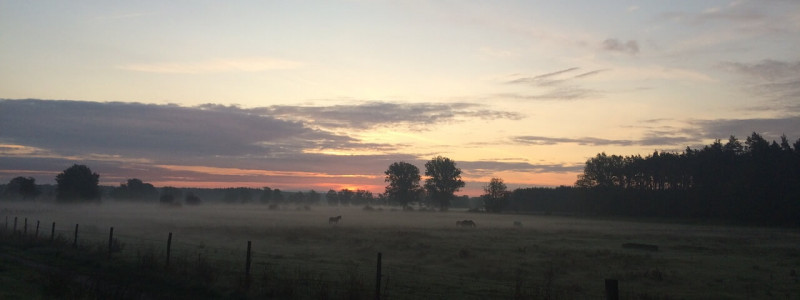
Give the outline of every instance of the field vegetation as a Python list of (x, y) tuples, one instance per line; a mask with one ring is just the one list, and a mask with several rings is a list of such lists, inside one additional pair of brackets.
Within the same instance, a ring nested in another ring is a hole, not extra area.
[[(207, 297), (240, 298), (370, 298), (374, 296), (376, 253), (382, 253), (381, 295), (384, 299), (453, 298), (594, 299), (604, 296), (604, 278), (618, 279), (622, 299), (662, 299), (703, 298), (749, 299), (758, 298), (796, 299), (800, 297), (800, 232), (796, 229), (671, 223), (667, 222), (541, 215), (473, 213), (453, 210), (447, 212), (405, 211), (388, 207), (304, 207), (224, 204), (176, 207), (151, 204), (106, 202), (102, 204), (64, 205), (24, 202), (5, 202), (0, 207), (0, 218), (8, 217), (4, 238), (8, 239), (16, 216), (20, 233), (24, 217), (28, 219), (27, 236), (32, 236), (36, 221), (42, 222), (38, 234), (41, 245), (50, 238), (50, 223), (56, 222), (56, 240), (67, 246), (71, 244), (76, 223), (80, 225), (78, 244), (86, 255), (70, 256), (63, 252), (38, 250), (39, 256), (25, 254), (38, 248), (29, 244), (16, 254), (46, 265), (57, 265), (59, 259), (98, 261), (97, 265), (117, 265), (98, 269), (127, 274), (151, 270), (163, 277), (159, 282), (189, 280), (209, 289)], [(48, 278), (31, 276), (30, 268), (4, 261), (1, 275), (9, 280), (40, 281)], [(247, 241), (252, 241), (252, 279), (248, 288), (242, 288)], [(167, 235), (173, 234), (171, 263), (164, 273)], [(109, 227), (114, 227), (114, 252), (107, 258)], [(456, 221), (474, 220), (477, 228), (457, 227)], [(343, 216), (338, 224), (328, 224), (329, 216)], [(658, 247), (622, 247), (627, 244)]]

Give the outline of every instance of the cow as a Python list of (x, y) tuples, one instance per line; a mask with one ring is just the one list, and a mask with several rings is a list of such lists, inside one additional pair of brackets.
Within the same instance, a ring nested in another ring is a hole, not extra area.
[(329, 224), (339, 224), (337, 223), (341, 220), (342, 216), (338, 216), (334, 217), (330, 217), (329, 220)]
[(476, 223), (474, 221), (470, 220), (465, 220), (461, 221), (457, 221), (456, 224), (459, 227), (476, 227)]
[(522, 227), (522, 222), (520, 221), (514, 221), (513, 225), (515, 226), (513, 227)]

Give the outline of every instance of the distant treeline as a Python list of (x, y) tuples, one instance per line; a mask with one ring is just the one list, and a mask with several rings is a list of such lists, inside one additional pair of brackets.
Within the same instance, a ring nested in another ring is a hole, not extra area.
[(782, 136), (780, 142), (769, 142), (756, 132), (743, 143), (733, 136), (724, 144), (719, 140), (701, 149), (686, 148), (682, 153), (656, 152), (645, 157), (639, 155), (629, 156), (608, 155), (603, 152), (588, 160), (574, 187), (516, 189), (513, 193), (509, 208), (518, 211), (530, 211), (653, 217), (706, 218), (738, 223), (777, 225), (800, 225), (800, 139), (791, 145), (786, 137)]

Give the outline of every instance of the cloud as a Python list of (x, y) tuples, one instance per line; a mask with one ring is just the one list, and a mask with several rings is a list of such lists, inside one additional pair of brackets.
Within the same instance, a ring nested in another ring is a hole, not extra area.
[(130, 64), (118, 66), (119, 69), (142, 72), (155, 73), (188, 74), (221, 73), (219, 72), (258, 72), (272, 70), (294, 69), (302, 66), (303, 63), (296, 61), (259, 57), (252, 58), (228, 59), (223, 59), (195, 62), (176, 62), (150, 63)]
[[(717, 56), (720, 51), (729, 51), (732, 44), (737, 42), (746, 43), (748, 48), (783, 47), (787, 40), (794, 40), (800, 30), (797, 14), (800, 2), (794, 1), (769, 1), (767, 5), (761, 1), (737, 1), (724, 5), (709, 7), (704, 10), (690, 11), (672, 11), (661, 14), (660, 18), (674, 24), (665, 25), (670, 27), (681, 26), (686, 26), (685, 30), (691, 34), (687, 39), (670, 43), (677, 54), (693, 54), (697, 52), (706, 52)], [(768, 40), (763, 39), (768, 36)]]
[(639, 50), (638, 42), (634, 40), (630, 40), (626, 42), (623, 42), (616, 39), (609, 38), (602, 42), (602, 49), (608, 51), (619, 52), (632, 55), (638, 54)]
[(732, 72), (736, 73), (755, 79), (767, 82), (779, 82), (788, 80), (796, 80), (800, 79), (800, 61), (794, 62), (788, 62), (768, 59), (756, 63), (752, 63), (726, 62), (722, 63), (723, 67)]
[(764, 118), (742, 119), (727, 119), (705, 120), (698, 120), (690, 122), (696, 130), (694, 133), (708, 139), (726, 139), (731, 135), (741, 138), (745, 138), (754, 132), (759, 133), (769, 140), (778, 140), (781, 135), (785, 134), (790, 139), (795, 139), (800, 138), (800, 116), (792, 116), (783, 118)]
[(458, 167), (469, 171), (471, 176), (489, 176), (495, 173), (505, 171), (519, 172), (536, 173), (563, 173), (578, 172), (582, 171), (584, 166), (582, 163), (570, 164), (535, 164), (524, 162), (481, 161), (462, 161), (457, 163)]
[[(523, 114), (515, 112), (499, 111), (488, 109), (484, 105), (468, 103), (393, 103), (376, 101), (345, 105), (323, 106), (293, 106), (279, 105), (241, 110), (253, 114), (266, 115), (289, 120), (301, 120), (307, 124), (325, 128), (367, 129), (384, 126), (406, 126), (413, 129), (424, 130), (437, 124), (457, 122), (470, 119), (492, 120), (503, 119), (518, 120), (524, 118)], [(239, 108), (203, 106), (210, 109), (237, 109)]]
[(319, 190), (331, 188), (337, 189), (341, 186), (371, 186), (383, 184), (383, 172), (391, 162), (410, 158), (404, 155), (392, 156), (385, 155), (369, 156), (327, 157), (320, 155), (307, 155), (299, 154), (281, 159), (229, 159), (199, 158), (171, 164), (167, 162), (159, 163), (126, 163), (122, 161), (60, 158), (0, 157), (0, 165), (5, 166), (0, 171), (0, 177), (6, 180), (23, 174), (36, 177), (38, 183), (53, 183), (56, 174), (75, 163), (85, 164), (100, 175), (101, 185), (115, 185), (129, 178), (138, 178), (159, 186), (169, 185), (191, 187), (246, 186), (259, 188), (265, 186), (298, 189), (315, 189)]
[(647, 133), (642, 137), (637, 139), (608, 139), (593, 137), (571, 138), (546, 137), (540, 136), (517, 136), (512, 138), (512, 141), (522, 144), (537, 145), (550, 145), (573, 144), (584, 146), (676, 146), (681, 147), (691, 143), (697, 143), (701, 139), (698, 137), (692, 137), (686, 136), (683, 132), (679, 131), (672, 133), (660, 133), (651, 131)]
[(497, 94), (497, 96), (505, 98), (524, 100), (578, 100), (602, 95), (602, 93), (596, 90), (588, 89), (575, 86), (567, 86), (553, 89), (544, 93), (538, 94), (525, 94), (505, 93)]
[(579, 74), (574, 76), (574, 78), (582, 78), (596, 75), (597, 74), (611, 70), (609, 69), (597, 69), (599, 70), (595, 70)]
[(729, 62), (721, 63), (722, 68), (743, 78), (746, 82), (744, 85), (747, 92), (752, 95), (774, 101), (776, 104), (766, 109), (776, 109), (781, 111), (800, 112), (800, 106), (797, 105), (800, 101), (800, 61), (791, 62), (768, 59), (753, 63)]
[(579, 69), (577, 66), (553, 72), (537, 75), (530, 77), (522, 77), (507, 81), (507, 83), (512, 84), (524, 84), (542, 87), (543, 86), (553, 86), (568, 79), (558, 79), (557, 75), (560, 75), (574, 71)]
[[(129, 178), (138, 178), (156, 185), (205, 186), (242, 186), (304, 189), (313, 188), (320, 190), (348, 186), (359, 186), (379, 192), (382, 188), (384, 170), (395, 161), (407, 161), (421, 167), (425, 162), (414, 154), (393, 153), (398, 145), (367, 143), (349, 136), (307, 126), (304, 122), (285, 120), (273, 115), (278, 112), (301, 119), (305, 117), (333, 124), (339, 129), (349, 126), (382, 126), (397, 122), (407, 124), (435, 124), (471, 118), (518, 118), (517, 114), (491, 111), (480, 105), (470, 104), (413, 104), (407, 105), (378, 102), (328, 107), (303, 107), (295, 110), (288, 106), (248, 109), (210, 104), (197, 107), (132, 103), (35, 100), (0, 100), (0, 181), (23, 175), (34, 176), (42, 183), (53, 183), (54, 175), (75, 163), (85, 164), (100, 174), (102, 184), (115, 185)], [(349, 155), (328, 154), (332, 152), (341, 152)]]
[(518, 76), (505, 82), (507, 84), (519, 85), (520, 84), (533, 87), (539, 89), (546, 89), (542, 92), (533, 94), (503, 93), (497, 94), (497, 96), (514, 99), (529, 100), (575, 100), (598, 96), (602, 94), (600, 91), (579, 86), (577, 81), (583, 79), (608, 71), (608, 69), (601, 69), (575, 74), (581, 68), (577, 67), (569, 68), (547, 73), (531, 76)]
[(677, 22), (685, 23), (696, 26), (714, 22), (721, 22), (738, 24), (747, 23), (759, 23), (769, 17), (763, 12), (760, 4), (751, 3), (755, 5), (734, 5), (709, 7), (701, 12), (685, 12), (675, 11), (662, 13), (662, 17)]
[[(688, 120), (681, 126), (664, 126), (654, 129), (649, 126), (630, 126), (634, 128), (642, 128), (646, 129), (644, 134), (640, 137), (632, 139), (610, 139), (595, 137), (570, 138), (566, 137), (524, 136), (516, 136), (511, 138), (512, 143), (541, 146), (547, 146), (569, 144), (574, 144), (585, 146), (656, 146), (665, 150), (674, 149), (678, 152), (686, 147), (701, 147), (716, 139), (726, 139), (732, 135), (742, 138), (746, 137), (755, 132), (760, 134), (769, 140), (778, 140), (780, 136), (784, 134), (790, 139), (800, 138), (800, 115), (782, 118), (727, 119), (697, 120)], [(645, 120), (644, 123), (653, 123), (663, 120)]]
[(636, 139), (636, 144), (642, 146), (671, 146), (681, 148), (688, 145), (695, 144), (701, 142), (701, 139), (696, 137), (678, 136), (674, 136), (663, 134), (648, 134), (643, 137), (637, 140)]
[(580, 145), (596, 146), (603, 145), (612, 145), (627, 146), (634, 145), (636, 141), (628, 140), (614, 140), (589, 137), (579, 138), (561, 138), (538, 136), (518, 136), (511, 138), (514, 142), (522, 144), (539, 145), (555, 145), (559, 144), (572, 143)]
[(5, 143), (56, 151), (63, 155), (98, 153), (133, 156), (168, 155), (177, 157), (192, 156), (278, 156), (286, 152), (297, 152), (308, 149), (372, 146), (349, 137), (308, 128), (301, 123), (281, 120), (268, 116), (229, 111), (221, 111), (166, 105), (154, 105), (131, 103), (102, 103), (71, 101), (7, 100), (0, 102), (0, 126), (3, 130), (2, 141)]

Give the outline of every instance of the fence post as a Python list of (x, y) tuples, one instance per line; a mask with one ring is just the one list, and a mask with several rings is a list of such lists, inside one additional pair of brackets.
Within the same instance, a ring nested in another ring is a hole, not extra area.
[(79, 224), (76, 224), (75, 229), (74, 236), (74, 240), (73, 247), (76, 248), (77, 248), (78, 234), (78, 232)]
[(54, 240), (55, 224), (57, 223), (53, 222), (52, 221), (51, 234), (50, 242), (52, 243)]
[(15, 216), (14, 219), (13, 233), (16, 235), (17, 231), (17, 223), (18, 217)]
[(8, 216), (5, 216), (5, 230), (9, 229), (8, 228)]
[(245, 288), (250, 288), (250, 262), (252, 262), (250, 254), (250, 247), (254, 244), (250, 241), (247, 241), (247, 264), (244, 269), (245, 283)]
[(37, 220), (35, 232), (34, 239), (38, 239), (38, 234), (39, 230), (40, 222), (41, 221)]
[(108, 248), (108, 257), (110, 258), (112, 253), (113, 245), (113, 238), (114, 226), (110, 227), (109, 239)]
[(375, 300), (380, 300), (381, 296), (380, 292), (381, 290), (381, 276), (382, 278), (381, 269), (382, 253), (379, 252), (377, 255), (377, 264), (376, 281)]
[(605, 279), (605, 283), (606, 299), (609, 300), (618, 300), (619, 298), (618, 280), (614, 279)]
[(251, 262), (251, 245), (252, 245), (251, 241), (248, 241), (247, 244), (246, 268), (245, 271), (245, 289), (249, 289), (251, 278), (250, 274)]
[(165, 268), (168, 268), (169, 266), (170, 258), (171, 246), (172, 236), (172, 232), (169, 232), (167, 244), (166, 255)]
[(23, 237), (27, 235), (27, 227), (28, 221), (27, 223), (28, 218), (26, 216), (24, 219), (23, 233)]

